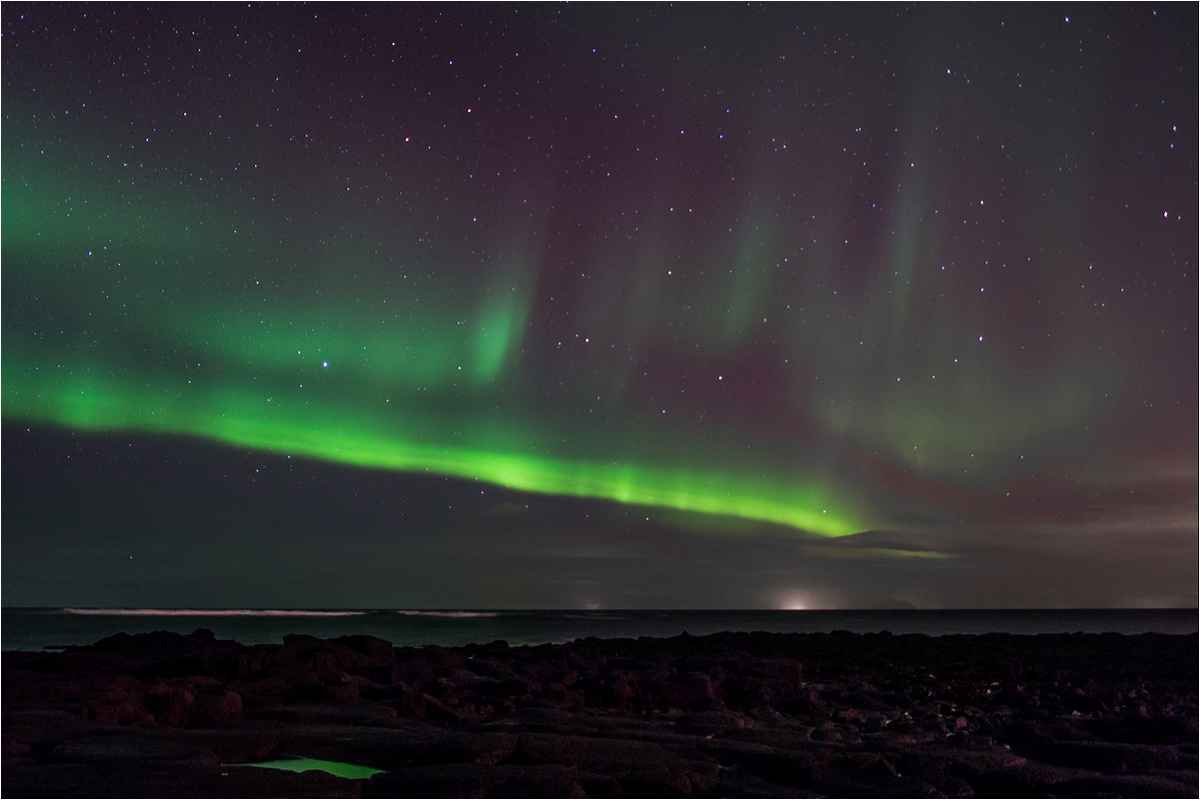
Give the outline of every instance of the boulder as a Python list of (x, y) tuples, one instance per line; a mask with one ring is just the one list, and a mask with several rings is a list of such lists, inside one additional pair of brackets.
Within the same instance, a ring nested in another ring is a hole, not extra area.
[(755, 661), (750, 665), (750, 671), (765, 678), (773, 688), (787, 692), (796, 692), (802, 687), (803, 665), (797, 660), (780, 657), (774, 657)]
[(392, 643), (377, 637), (366, 635), (350, 635), (335, 638), (328, 641), (345, 647), (367, 656), (375, 661), (390, 663), (395, 660), (395, 653)]
[(154, 719), (157, 724), (164, 727), (181, 727), (186, 724), (195, 704), (195, 698), (191, 691), (185, 688), (163, 684), (157, 684), (148, 689), (146, 695), (146, 705), (154, 715)]
[(692, 708), (698, 704), (710, 702), (715, 698), (714, 689), (711, 678), (703, 672), (691, 672), (679, 678), (662, 683), (659, 689), (659, 696), (667, 706), (678, 708)]
[(228, 690), (203, 694), (197, 696), (188, 719), (189, 727), (210, 727), (227, 724), (241, 719), (243, 710), (241, 695)]

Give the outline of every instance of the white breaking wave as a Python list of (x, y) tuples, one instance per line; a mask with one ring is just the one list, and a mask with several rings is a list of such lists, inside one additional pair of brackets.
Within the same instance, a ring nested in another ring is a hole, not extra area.
[(318, 611), (296, 610), (241, 609), (91, 609), (64, 608), (63, 611), (73, 614), (103, 616), (168, 616), (183, 617), (194, 616), (217, 617), (342, 617), (364, 615), (366, 611)]
[(483, 617), (488, 618), (499, 616), (497, 612), (452, 611), (427, 611), (405, 610), (396, 610), (395, 613), (406, 616), (423, 616), (445, 618), (466, 618)]

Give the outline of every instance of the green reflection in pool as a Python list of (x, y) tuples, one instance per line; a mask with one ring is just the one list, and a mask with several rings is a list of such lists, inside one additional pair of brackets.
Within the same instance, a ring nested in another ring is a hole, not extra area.
[(377, 773), (385, 771), (365, 766), (339, 762), (305, 758), (297, 758), (245, 764), (231, 764), (226, 766), (246, 766), (286, 770), (297, 772), (302, 772), (312, 770), (320, 770), (346, 779), (366, 779)]

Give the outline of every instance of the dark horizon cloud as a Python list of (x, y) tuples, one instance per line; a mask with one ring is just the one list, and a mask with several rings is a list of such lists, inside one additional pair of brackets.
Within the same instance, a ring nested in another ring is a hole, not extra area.
[(227, 6), (100, 7), (5, 4), (2, 153), (3, 602), (9, 605), (547, 607), (1021, 607), (1191, 605), (1197, 604), (1198, 457), (1196, 8), (863, 7)]

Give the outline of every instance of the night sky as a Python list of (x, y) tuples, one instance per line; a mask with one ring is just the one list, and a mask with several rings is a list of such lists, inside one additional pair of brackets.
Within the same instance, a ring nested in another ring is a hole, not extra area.
[(3, 4), (2, 219), (3, 604), (10, 605), (309, 607), (972, 607), (1196, 605), (1198, 568), (1197, 6), (844, 6), (54, 5)]

